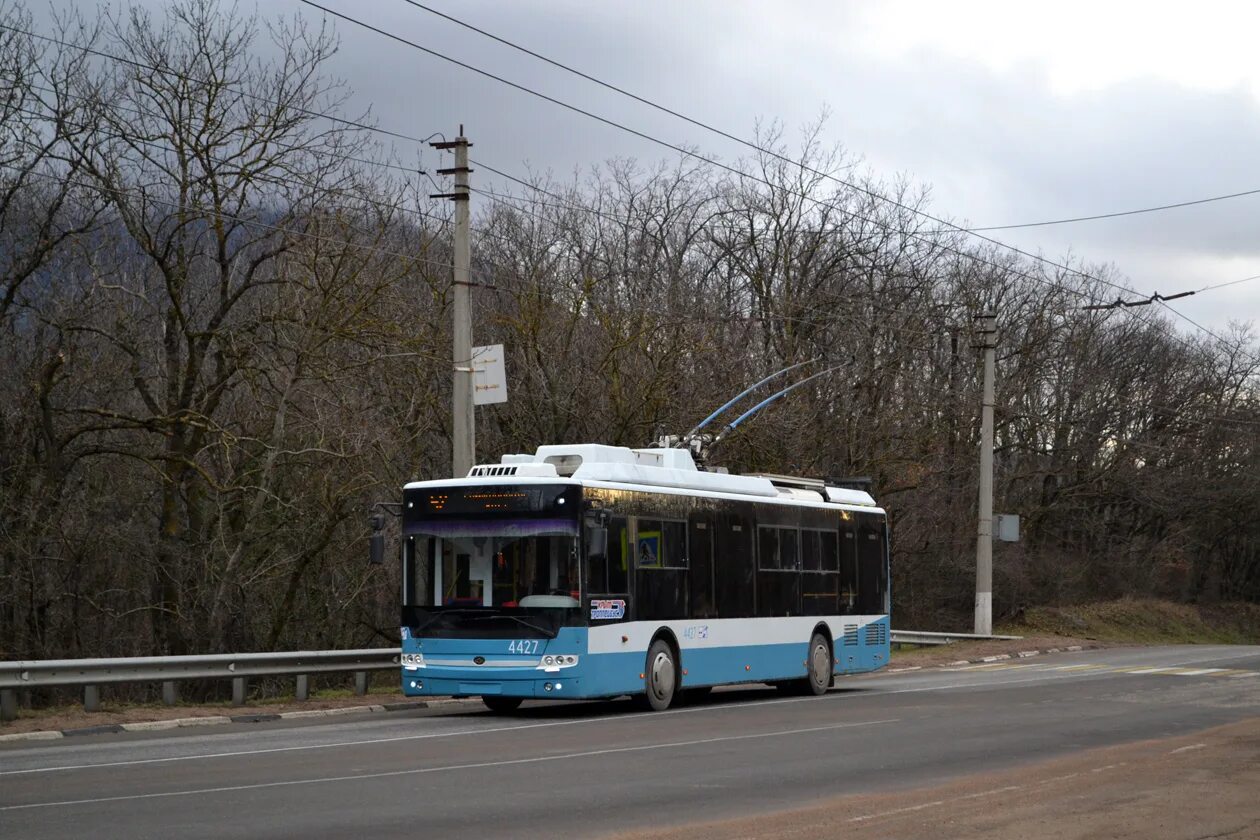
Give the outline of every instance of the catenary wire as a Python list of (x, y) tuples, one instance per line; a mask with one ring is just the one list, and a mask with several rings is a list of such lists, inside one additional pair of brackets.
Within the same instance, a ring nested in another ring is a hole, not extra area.
[[(846, 186), (876, 199), (932, 221), (950, 230), (972, 236), (1006, 250), (1102, 284), (1126, 291), (1132, 291), (1124, 286), (1011, 245), (900, 202), (883, 194), (823, 171), (663, 106), (504, 39), (449, 15), (437, 11), (414, 0), (403, 1), (469, 29), (519, 51), (649, 106), (765, 154)], [(744, 177), (760, 180), (751, 175), (685, 148), (586, 110), (419, 44), (350, 16), (325, 7), (311, 0), (299, 0), (305, 4), (491, 79), (636, 136)], [(1202, 330), (1201, 326), (1169, 306), (1169, 311)], [(1209, 330), (1204, 331), (1231, 347), (1235, 347)], [(1207, 200), (1217, 200), (1260, 192), (1256, 191)], [(819, 203), (824, 202), (802, 193), (803, 198)], [(833, 209), (848, 212), (832, 205)]]
[[(535, 91), (417, 44), (307, 0), (301, 2), (410, 46), (549, 101), (568, 109), (573, 110), (656, 143), (669, 147), (682, 154), (693, 157), (729, 171), (740, 176), (759, 181), (774, 189), (773, 184), (736, 168), (714, 161), (682, 148), (621, 125)], [(12, 31), (140, 68), (169, 74), (191, 81), (197, 80), (169, 68), (157, 67), (114, 55), (110, 53), (6, 25), (0, 24), (0, 29)], [(998, 264), (979, 256), (934, 241), (929, 244), (969, 260), (983, 264), (1000, 271), (1009, 271), (1017, 276), (1089, 299), (1095, 299), (1086, 293), (1016, 269)], [(439, 132), (423, 139), (338, 116), (300, 108), (293, 108), (297, 112), (308, 116), (322, 118), (364, 130), (418, 143), (424, 143)], [(1010, 249), (1033, 260), (1055, 266), (1078, 276), (1118, 288), (1125, 288), (1116, 284), (1043, 258), (1015, 249)], [(829, 206), (841, 212), (891, 230), (888, 225), (827, 203), (812, 196), (800, 194), (804, 198), (814, 203)], [(243, 95), (258, 101), (274, 102), (251, 92), (237, 90)], [(910, 237), (920, 241), (926, 241), (921, 234), (905, 233)], [(1172, 332), (1174, 338), (1189, 347), (1194, 346)], [(1150, 325), (1148, 321), (1134, 313), (1134, 317)], [(1004, 247), (1010, 247), (994, 240), (994, 244)], [(483, 163), (477, 164), (497, 173)], [(875, 195), (883, 200), (887, 197)], [(512, 179), (524, 184), (520, 179)]]

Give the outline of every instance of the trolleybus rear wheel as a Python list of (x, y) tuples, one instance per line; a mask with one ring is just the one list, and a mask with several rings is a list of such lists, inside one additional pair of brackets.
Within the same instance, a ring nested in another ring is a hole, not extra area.
[(832, 658), (830, 646), (825, 636), (816, 632), (811, 637), (809, 648), (808, 671), (809, 675), (803, 686), (809, 694), (820, 696), (826, 693), (831, 682), (832, 667)]
[(496, 713), (509, 713), (519, 708), (523, 701), (523, 698), (494, 695), (483, 695), (481, 699), (487, 708)]
[(803, 695), (821, 696), (826, 693), (831, 681), (831, 651), (829, 643), (823, 634), (815, 632), (810, 639), (806, 664), (807, 676), (803, 679), (782, 680), (771, 683), (781, 694), (792, 696)]

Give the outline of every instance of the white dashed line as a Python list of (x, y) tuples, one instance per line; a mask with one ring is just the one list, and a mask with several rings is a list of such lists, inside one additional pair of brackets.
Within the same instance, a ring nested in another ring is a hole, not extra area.
[(32, 809), (187, 796), (197, 796), (217, 793), (408, 776), (540, 763), (711, 744), (773, 738), (895, 723), (901, 719), (884, 719), (872, 721), (845, 723), (796, 729), (719, 737), (530, 757), (526, 758), (350, 775), (270, 782), (187, 790), (124, 795), (52, 802), (44, 802), (5, 806), (0, 806), (0, 812)]

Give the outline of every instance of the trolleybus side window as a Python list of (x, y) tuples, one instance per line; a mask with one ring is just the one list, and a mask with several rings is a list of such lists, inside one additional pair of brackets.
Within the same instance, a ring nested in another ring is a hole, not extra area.
[(712, 529), (708, 521), (693, 521), (690, 526), (688, 546), (688, 572), (689, 618), (711, 618), (717, 616), (714, 594), (714, 563), (712, 543)]
[(419, 539), (413, 535), (407, 535), (403, 541), (403, 558), (404, 580), (403, 603), (407, 605), (432, 605), (434, 601), (433, 589), (435, 578), (436, 541), (427, 538)]
[(758, 526), (758, 568), (763, 571), (797, 571), (799, 567), (798, 540), (796, 529), (768, 526)]
[(608, 529), (607, 549), (605, 554), (592, 556), (587, 559), (588, 567), (588, 593), (593, 594), (624, 594), (628, 592), (628, 559), (630, 551), (628, 520), (624, 517), (613, 517), (609, 520)]
[(641, 518), (636, 520), (635, 585), (635, 616), (641, 620), (685, 619), (687, 612), (687, 533), (685, 523)]
[(755, 533), (747, 519), (735, 513), (723, 513), (718, 515), (714, 532), (714, 556), (717, 602), (717, 617), (722, 618), (740, 618), (755, 615), (754, 602), (756, 586), (756, 561), (753, 540)]
[(838, 543), (836, 531), (802, 530), (802, 608), (805, 615), (832, 615), (838, 613), (839, 584), (838, 565)]
[(839, 614), (854, 614), (858, 612), (858, 589), (859, 583), (857, 537), (857, 529), (853, 514), (846, 513), (841, 525), (839, 536), (840, 547), (839, 604)]
[(859, 577), (862, 582), (861, 596), (858, 603), (858, 610), (863, 614), (875, 614), (883, 612), (887, 587), (885, 536), (884, 522), (881, 517), (871, 514), (858, 514), (857, 552), (858, 556)]
[(801, 614), (800, 595), (800, 564), (798, 531), (794, 528), (759, 526), (758, 531), (758, 547), (757, 614), (764, 616), (789, 616)]

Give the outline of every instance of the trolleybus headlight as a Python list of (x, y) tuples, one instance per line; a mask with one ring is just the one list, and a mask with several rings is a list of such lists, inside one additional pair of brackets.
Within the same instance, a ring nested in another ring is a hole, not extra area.
[(401, 664), (406, 667), (412, 668), (425, 666), (425, 662), (422, 654), (416, 653), (403, 653), (400, 657)]
[(547, 655), (540, 658), (537, 668), (540, 670), (552, 670), (571, 667), (577, 665), (579, 661), (579, 657), (575, 655)]

